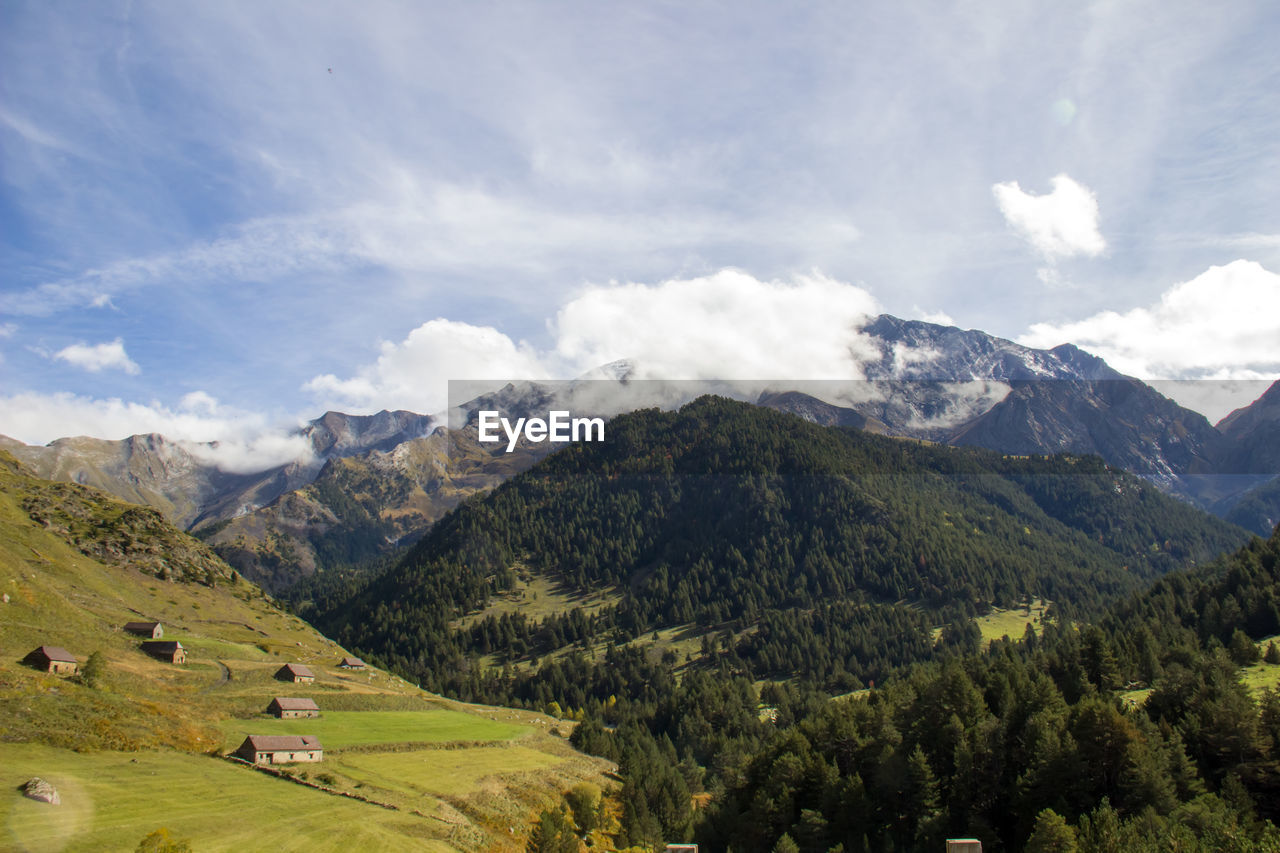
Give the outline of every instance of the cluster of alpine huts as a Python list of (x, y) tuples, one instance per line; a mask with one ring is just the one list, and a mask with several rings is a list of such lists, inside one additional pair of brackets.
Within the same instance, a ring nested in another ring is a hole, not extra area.
[[(258, 735), (250, 734), (232, 754), (252, 764), (268, 765), (322, 761), (323, 748), (318, 738), (312, 735)], [(281, 719), (319, 717), (321, 712), (316, 702), (311, 698), (274, 697), (265, 712)], [(277, 680), (297, 684), (314, 683), (315, 675), (309, 667), (296, 663), (285, 663), (274, 675)], [(364, 669), (365, 665), (360, 659), (347, 656), (338, 663), (339, 668), (354, 670)]]

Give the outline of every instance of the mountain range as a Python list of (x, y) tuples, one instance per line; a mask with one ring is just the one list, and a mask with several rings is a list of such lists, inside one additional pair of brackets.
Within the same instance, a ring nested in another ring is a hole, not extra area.
[(1216, 425), (1071, 344), (1039, 351), (981, 332), (881, 315), (861, 330), (875, 340), (880, 356), (862, 364), (863, 380), (645, 384), (642, 366), (623, 361), (599, 368), (579, 383), (519, 383), (454, 405), (451, 431), (444, 417), (397, 411), (364, 416), (329, 412), (297, 430), (310, 455), (264, 471), (237, 474), (217, 467), (206, 449), (154, 434), (111, 440), (73, 436), (39, 447), (0, 437), (0, 445), (44, 477), (92, 485), (125, 499), (155, 507), (177, 525), (202, 537), (246, 576), (278, 592), (320, 569), (370, 560), (412, 542), (465, 497), (490, 488), (531, 466), (555, 446), (521, 441), (513, 453), (476, 441), (474, 414), (479, 408), (498, 408), (515, 416), (544, 413), (555, 400), (573, 399), (576, 411), (610, 415), (649, 405), (672, 408), (710, 390), (797, 415), (819, 424), (851, 426), (871, 432), (1025, 454), (1057, 453), (1092, 454), (1146, 478), (1170, 494), (1266, 535), (1280, 518), (1280, 383)]

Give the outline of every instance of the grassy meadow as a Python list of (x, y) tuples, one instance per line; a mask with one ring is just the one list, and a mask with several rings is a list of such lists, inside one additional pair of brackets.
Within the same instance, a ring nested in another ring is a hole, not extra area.
[[(518, 850), (535, 815), (580, 780), (604, 785), (608, 763), (581, 755), (550, 730), (566, 723), (523, 711), (465, 705), (431, 695), (382, 670), (346, 671), (336, 665), (348, 652), (228, 572), (211, 583), (180, 582), (89, 557), (62, 536), (32, 521), (23, 508), (24, 496), (41, 486), (18, 469), (0, 463), (0, 590), (9, 596), (0, 613), (0, 850), (132, 850), (145, 835), (163, 826), (198, 850)], [(389, 808), (300, 785), (218, 757), (252, 734), (316, 733), (327, 751), (322, 763), (285, 766), (286, 775), (385, 804)], [(97, 681), (44, 674), (20, 663), (24, 656), (39, 645), (64, 646), (83, 665), (95, 651), (105, 665)], [(160, 620), (166, 640), (178, 639), (188, 651), (186, 665), (167, 664), (141, 652), (142, 639), (123, 632), (125, 622)], [(324, 711), (322, 718), (281, 721), (262, 715), (273, 696), (311, 696)], [(19, 787), (36, 775), (53, 783), (63, 799), (57, 808), (22, 797)], [(272, 675), (286, 661), (309, 665), (318, 678), (306, 685), (278, 682)]]
[(509, 740), (530, 733), (533, 727), (507, 721), (498, 721), (471, 713), (436, 708), (416, 711), (323, 711), (321, 717), (282, 719), (267, 717), (223, 720), (218, 724), (225, 735), (222, 748), (229, 750), (236, 748), (248, 734), (274, 735), (305, 734), (316, 735), (327, 750), (336, 750), (351, 746), (365, 746), (374, 744), (449, 743), (486, 743)]
[[(77, 851), (132, 850), (147, 833), (163, 826), (201, 851), (285, 850), (338, 851), (373, 849), (389, 851), (450, 850), (449, 827), (437, 820), (379, 808), (358, 801), (332, 796), (239, 767), (217, 758), (169, 751), (80, 753), (33, 744), (0, 744), (0, 773), (6, 783), (0, 797), (1, 847), (33, 851)], [(15, 786), (37, 774), (60, 791), (63, 803), (55, 808), (23, 797)]]

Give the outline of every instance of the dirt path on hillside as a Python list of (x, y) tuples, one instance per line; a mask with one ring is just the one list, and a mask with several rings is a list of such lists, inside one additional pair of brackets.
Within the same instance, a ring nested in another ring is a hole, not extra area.
[(228, 683), (231, 677), (230, 668), (220, 660), (215, 662), (220, 669), (220, 675), (218, 681), (203, 689), (201, 693), (208, 693), (219, 687)]

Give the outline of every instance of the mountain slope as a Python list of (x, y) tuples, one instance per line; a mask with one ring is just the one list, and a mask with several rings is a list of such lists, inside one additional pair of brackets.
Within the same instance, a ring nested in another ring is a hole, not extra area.
[(1216, 513), (1261, 535), (1267, 535), (1280, 521), (1280, 381), (1276, 381), (1263, 395), (1248, 406), (1235, 410), (1216, 425), (1225, 440), (1217, 464), (1219, 469), (1247, 484), (1247, 489), (1239, 489), (1228, 494), (1213, 508)]
[(285, 493), (265, 506), (201, 530), (200, 535), (227, 561), (249, 578), (278, 594), (319, 571), (363, 563), (416, 541), (440, 517), (470, 495), (495, 486), (528, 467), (552, 449), (547, 445), (522, 444), (515, 452), (477, 442), (475, 424), (458, 431), (439, 430), (429, 436), (402, 441), (392, 438), (386, 447), (329, 460), (313, 482)]
[[(809, 424), (799, 418), (719, 398), (703, 398), (677, 412), (642, 411), (613, 420), (606, 443), (571, 445), (481, 499), (473, 499), (442, 520), (397, 567), (323, 621), (343, 641), (436, 685), (467, 676), (466, 654), (480, 646), (546, 653), (579, 636), (618, 632), (624, 637), (679, 624), (755, 626), (769, 611), (809, 611), (821, 604), (842, 601), (890, 611), (904, 600), (965, 613), (1041, 595), (1080, 608), (1131, 589), (1138, 580), (1217, 553), (1244, 540), (1244, 533), (1164, 495), (1136, 478), (1107, 468), (1096, 458), (1012, 458), (981, 451), (933, 446)], [(493, 595), (516, 585), (519, 570), (552, 575), (580, 593), (610, 591), (617, 601), (570, 629), (556, 623), (552, 631), (525, 624), (519, 647), (509, 627), (457, 630), (454, 620), (485, 607)]]
[(985, 447), (1011, 453), (1060, 452), (1098, 455), (1115, 465), (1140, 475), (1171, 491), (1183, 490), (1183, 475), (1204, 475), (1214, 473), (1213, 460), (1220, 455), (1224, 440), (1203, 416), (1180, 407), (1138, 380), (1121, 378), (1111, 380), (1018, 382), (1003, 401), (952, 435), (949, 443)]
[(232, 517), (268, 503), (285, 492), (312, 481), (327, 460), (393, 447), (427, 433), (432, 417), (403, 411), (385, 412), (360, 417), (330, 411), (296, 432), (310, 455), (286, 464), (251, 473), (237, 473), (219, 468), (216, 444), (203, 445), (173, 441), (157, 434), (132, 436), (118, 441), (84, 437), (62, 438), (40, 448), (0, 436), (0, 445), (43, 478), (91, 485), (125, 500), (158, 508), (174, 524), (188, 530)]
[(39, 476), (46, 479), (78, 483), (101, 489), (123, 500), (155, 507), (176, 525), (186, 528), (205, 515), (220, 496), (252, 494), (276, 478), (276, 472), (261, 476), (229, 474), (194, 456), (187, 447), (157, 434), (133, 436), (117, 441), (85, 437), (62, 438), (42, 447), (26, 445), (6, 438), (0, 445)]
[(881, 359), (865, 365), (865, 387), (842, 391), (837, 383), (812, 383), (813, 393), (842, 398), (845, 408), (821, 409), (794, 396), (773, 394), (759, 403), (825, 423), (856, 423), (856, 417), (868, 418), (888, 433), (1017, 453), (1093, 453), (1204, 509), (1223, 514), (1262, 478), (1280, 473), (1280, 390), (1273, 390), (1251, 406), (1232, 414), (1215, 428), (1201, 414), (1183, 408), (1141, 381), (1123, 376), (1101, 360), (1067, 343), (1049, 350), (1035, 350), (977, 331), (882, 316), (863, 329), (880, 343)]
[[(602, 753), (627, 749), (617, 732), (638, 724), (654, 739), (671, 740), (681, 755), (703, 749), (702, 761), (725, 789), (702, 818), (698, 841), (714, 849), (769, 852), (785, 836), (813, 848), (942, 850), (945, 837), (979, 838), (987, 850), (1073, 849), (1153, 851), (1173, 850), (1254, 851), (1280, 847), (1280, 779), (1274, 755), (1280, 744), (1280, 699), (1272, 690), (1280, 676), (1280, 664), (1249, 664), (1280, 628), (1280, 539), (1279, 535), (1256, 540), (1208, 566), (1169, 575), (1112, 608), (1093, 625), (1040, 624), (1020, 642), (1002, 641), (988, 651), (903, 671), (859, 701), (822, 701), (775, 691), (779, 717), (789, 716), (764, 738), (706, 739), (705, 719), (723, 711), (682, 686), (671, 702), (620, 714), (604, 708), (576, 734)], [(756, 721), (731, 705), (723, 728), (741, 732)], [(1262, 676), (1254, 692), (1241, 680), (1242, 671)], [(1044, 831), (1051, 816), (1059, 831)]]
[[(600, 782), (606, 764), (576, 755), (557, 737), (545, 733), (550, 721), (502, 709), (471, 708), (431, 696), (375, 668), (353, 673), (335, 666), (347, 651), (276, 606), (199, 542), (164, 522), (155, 510), (124, 504), (89, 487), (41, 480), (0, 451), (0, 649), (0, 777), (6, 781), (0, 803), (8, 839), (23, 849), (133, 849), (142, 837), (163, 824), (201, 850), (282, 849), (304, 844), (310, 849), (518, 849), (522, 836), (510, 834), (577, 781)], [(321, 707), (325, 760), (274, 779), (217, 758), (249, 733), (284, 733), (285, 722), (262, 715), (272, 696), (313, 697)], [(135, 620), (157, 621), (188, 653), (180, 666), (149, 657), (122, 625)], [(83, 674), (60, 678), (21, 664), (25, 653), (41, 645), (66, 647), (78, 660)], [(19, 787), (34, 775), (51, 781), (63, 799), (57, 810), (22, 797)], [(313, 685), (283, 685), (271, 676), (285, 661), (307, 663), (317, 675)], [(291, 779), (322, 785), (327, 791), (292, 783)]]

